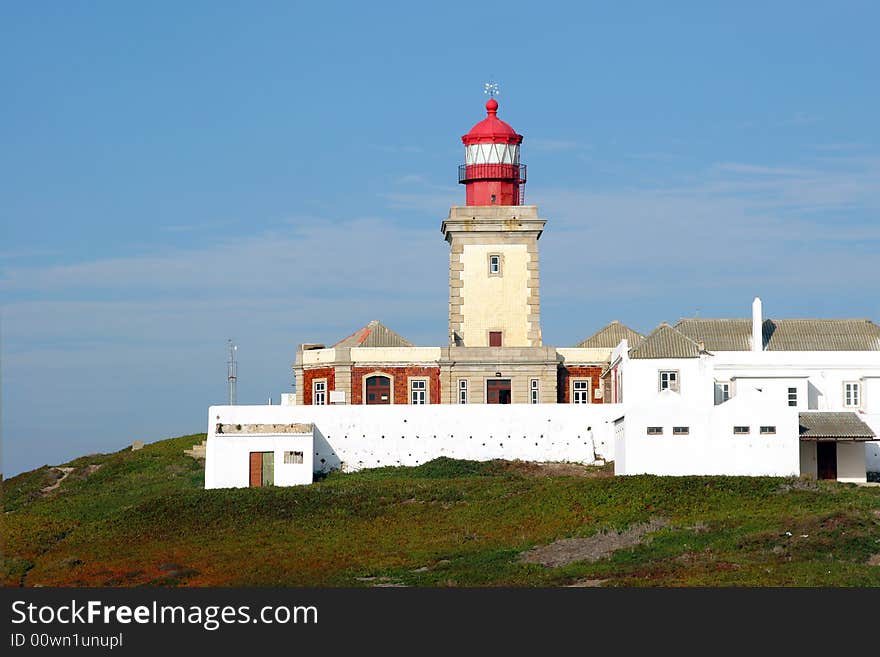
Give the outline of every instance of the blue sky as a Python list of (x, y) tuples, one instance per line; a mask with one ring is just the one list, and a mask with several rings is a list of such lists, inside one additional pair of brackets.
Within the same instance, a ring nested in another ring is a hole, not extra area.
[(501, 82), (500, 116), (525, 135), (522, 160), (530, 166), (527, 199), (550, 221), (541, 241), (543, 334), (547, 345), (571, 345), (615, 318), (643, 331), (683, 316), (747, 316), (753, 295), (760, 294), (768, 317), (866, 317), (880, 321), (880, 153), (877, 70), (880, 8), (872, 2), (602, 3), (207, 3), (32, 2), (0, 7), (0, 264), (3, 470), (6, 475), (90, 452), (120, 449), (135, 439), (151, 440), (205, 430), (207, 406), (225, 399), (225, 347), (228, 336), (240, 344), (239, 401), (257, 403), (292, 389), (290, 367), (298, 342), (334, 342), (375, 317), (419, 344), (445, 343), (448, 251), (438, 229), (449, 205), (464, 203), (456, 168), (464, 156), (460, 136), (484, 116), (482, 84), (491, 77)]

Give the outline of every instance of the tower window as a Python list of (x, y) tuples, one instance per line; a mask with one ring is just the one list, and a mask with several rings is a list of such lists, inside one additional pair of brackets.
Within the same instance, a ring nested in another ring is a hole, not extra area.
[(488, 272), (490, 276), (501, 276), (502, 270), (501, 272), (502, 259), (501, 255), (497, 254), (492, 254), (488, 256)]
[(489, 347), (502, 347), (502, 331), (489, 331)]
[(495, 204), (496, 202), (496, 196), (497, 195), (493, 194), (491, 196), (491, 204)]

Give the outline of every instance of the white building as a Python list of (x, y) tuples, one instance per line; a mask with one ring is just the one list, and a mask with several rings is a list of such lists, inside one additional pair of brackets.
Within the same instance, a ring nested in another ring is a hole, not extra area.
[[(620, 474), (739, 474), (744, 467), (730, 465), (728, 450), (740, 451), (738, 445), (749, 444), (754, 462), (744, 468), (752, 474), (802, 474), (848, 481), (866, 481), (866, 470), (880, 471), (880, 455), (873, 440), (880, 431), (880, 327), (868, 320), (763, 319), (761, 299), (755, 299), (751, 319), (682, 319), (674, 326), (664, 323), (632, 348), (624, 341), (613, 352), (608, 374), (612, 381), (611, 401), (626, 408), (623, 430), (617, 429), (615, 471)], [(775, 459), (775, 448), (765, 452), (764, 441), (775, 447), (795, 440), (788, 457)], [(695, 443), (714, 446), (708, 451), (695, 448)]]

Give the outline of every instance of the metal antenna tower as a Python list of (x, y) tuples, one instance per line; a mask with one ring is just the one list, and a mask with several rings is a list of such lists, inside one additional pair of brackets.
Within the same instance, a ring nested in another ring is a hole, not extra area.
[(236, 405), (236, 391), (237, 369), (235, 358), (235, 354), (238, 346), (233, 343), (232, 339), (228, 339), (228, 405)]

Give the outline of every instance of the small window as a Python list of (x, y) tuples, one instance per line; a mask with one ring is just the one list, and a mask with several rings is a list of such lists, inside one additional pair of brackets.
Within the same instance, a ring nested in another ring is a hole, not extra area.
[(489, 331), (489, 347), (502, 347), (502, 331)]
[(572, 381), (572, 388), (571, 403), (578, 404), (585, 404), (589, 403), (589, 386), (590, 382), (589, 379), (576, 379)]
[(659, 426), (647, 426), (647, 435), (663, 435), (663, 427)]
[(284, 464), (304, 464), (304, 453), (301, 451), (284, 451)]
[(750, 433), (750, 427), (748, 426), (737, 425), (733, 427), (733, 433), (736, 435), (745, 435)]
[(410, 385), (411, 387), (411, 403), (415, 405), (423, 405), (427, 403), (427, 381), (422, 379), (416, 379), (411, 381)]
[(761, 425), (760, 428), (760, 434), (765, 435), (772, 435), (776, 434), (776, 426), (772, 425)]
[(844, 406), (850, 408), (859, 407), (861, 402), (860, 395), (860, 384), (857, 382), (846, 382), (844, 385)]
[(673, 435), (689, 435), (689, 426), (673, 426)]
[(719, 405), (729, 400), (730, 398), (730, 382), (719, 382), (715, 381), (715, 392), (714, 397), (715, 405)]
[(458, 383), (458, 400), (460, 404), (468, 404), (468, 379), (460, 379)]
[(313, 405), (326, 405), (326, 380), (317, 380), (313, 382), (313, 399), (312, 401)]
[(539, 404), (539, 379), (530, 379), (530, 404)]
[(668, 389), (677, 392), (679, 391), (679, 380), (678, 371), (659, 371), (659, 390), (662, 391)]
[(792, 407), (796, 407), (798, 402), (797, 400), (798, 396), (796, 387), (789, 387), (787, 392), (788, 406)]
[(496, 254), (491, 254), (488, 259), (489, 263), (489, 276), (501, 276), (501, 263), (502, 259), (500, 255)]

